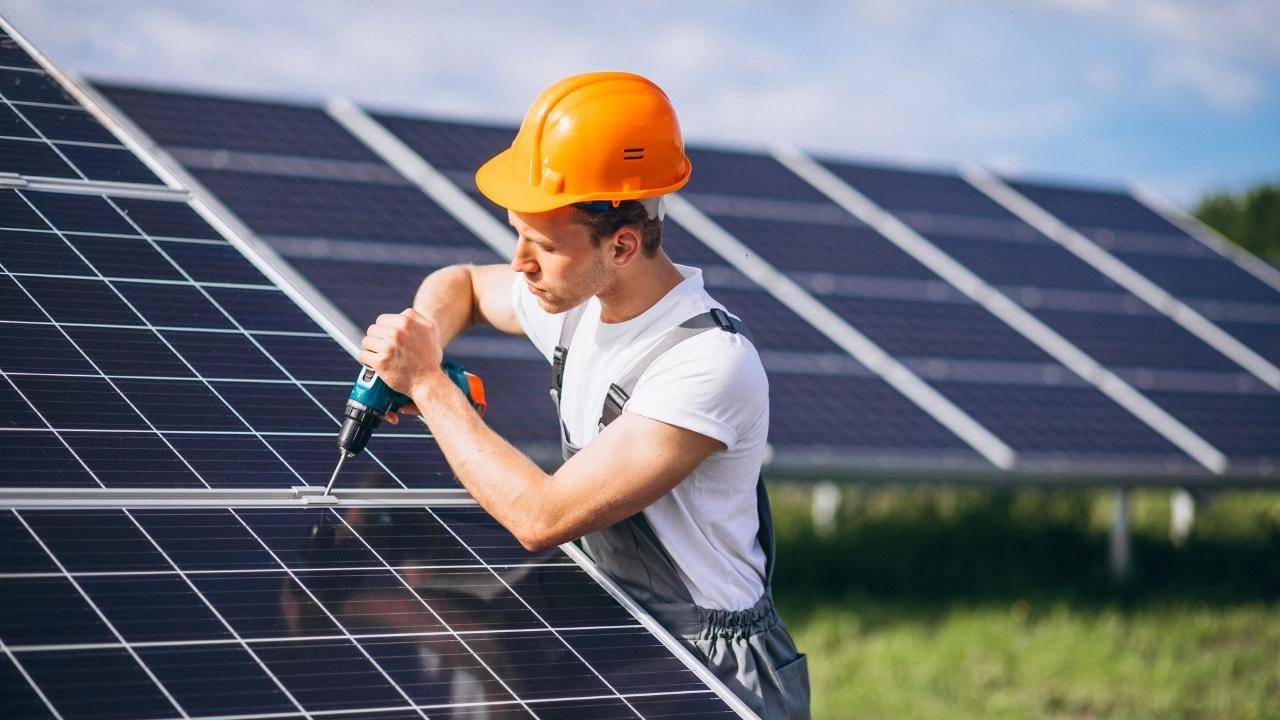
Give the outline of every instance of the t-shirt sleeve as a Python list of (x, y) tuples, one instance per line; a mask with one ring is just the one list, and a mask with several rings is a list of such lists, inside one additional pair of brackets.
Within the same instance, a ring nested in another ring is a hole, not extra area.
[(523, 276), (516, 274), (511, 287), (511, 300), (518, 321), (526, 336), (530, 339), (541, 354), (550, 362), (553, 356), (563, 321), (563, 314), (555, 315), (547, 313), (538, 306), (536, 298), (528, 289)]
[(738, 336), (709, 332), (679, 344), (659, 357), (641, 378), (626, 406), (627, 411), (696, 432), (719, 441), (731, 452), (742, 435), (768, 411), (768, 381), (757, 354), (749, 342)]

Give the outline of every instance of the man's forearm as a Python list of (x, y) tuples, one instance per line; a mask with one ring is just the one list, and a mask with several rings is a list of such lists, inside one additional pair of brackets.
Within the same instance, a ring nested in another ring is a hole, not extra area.
[(553, 479), (528, 458), (491, 429), (472, 409), (463, 395), (443, 373), (436, 373), (429, 380), (413, 390), (413, 400), (455, 474), (475, 499), (523, 544), (530, 549), (540, 549), (548, 545), (547, 537), (557, 521), (554, 503), (549, 503), (547, 496)]
[(475, 291), (470, 265), (452, 265), (438, 269), (427, 276), (420, 285), (414, 297), (413, 308), (420, 314), (434, 321), (440, 330), (441, 342), (445, 345), (477, 323)]

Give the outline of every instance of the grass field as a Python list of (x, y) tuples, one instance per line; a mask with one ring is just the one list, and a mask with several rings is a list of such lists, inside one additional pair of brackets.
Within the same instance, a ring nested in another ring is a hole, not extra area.
[(830, 537), (818, 537), (810, 521), (808, 485), (772, 485), (781, 560), (774, 586), (778, 603), (802, 650), (810, 655), (815, 718), (1280, 718), (1280, 493), (1242, 492), (1225, 494), (1200, 507), (1192, 537), (1180, 548), (1169, 541), (1169, 492), (1152, 490), (1132, 495), (1134, 568), (1128, 583), (1117, 588), (1106, 568), (1110, 491), (1043, 491), (989, 492), (941, 488), (846, 490), (838, 527)]

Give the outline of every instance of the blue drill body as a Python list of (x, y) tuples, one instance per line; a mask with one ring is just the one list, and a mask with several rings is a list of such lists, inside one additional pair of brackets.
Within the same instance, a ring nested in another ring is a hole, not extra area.
[[(394, 411), (412, 402), (411, 398), (390, 388), (371, 368), (362, 367), (350, 392), (344, 411), (344, 418), (337, 441), (341, 454), (338, 465), (325, 489), (326, 496), (332, 488), (344, 461), (362, 452), (387, 412)], [(459, 364), (447, 361), (442, 364), (442, 368), (455, 385), (459, 388), (477, 410), (483, 414), (485, 407), (482, 384), (477, 377), (469, 373)]]

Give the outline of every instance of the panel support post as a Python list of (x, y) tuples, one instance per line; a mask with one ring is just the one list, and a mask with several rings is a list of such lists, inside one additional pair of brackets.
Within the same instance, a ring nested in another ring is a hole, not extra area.
[(1180, 488), (1174, 491), (1170, 500), (1170, 540), (1175, 547), (1182, 547), (1186, 543), (1193, 525), (1197, 508), (1195, 496), (1188, 490), (1184, 488)]
[(842, 495), (840, 487), (833, 481), (824, 479), (814, 483), (812, 491), (811, 506), (812, 521), (816, 532), (819, 536), (828, 537), (833, 535), (837, 527), (837, 520), (842, 501)]
[(1114, 491), (1112, 522), (1109, 540), (1109, 567), (1113, 581), (1118, 585), (1122, 585), (1128, 580), (1131, 570), (1131, 555), (1129, 497), (1130, 489), (1122, 486)]

